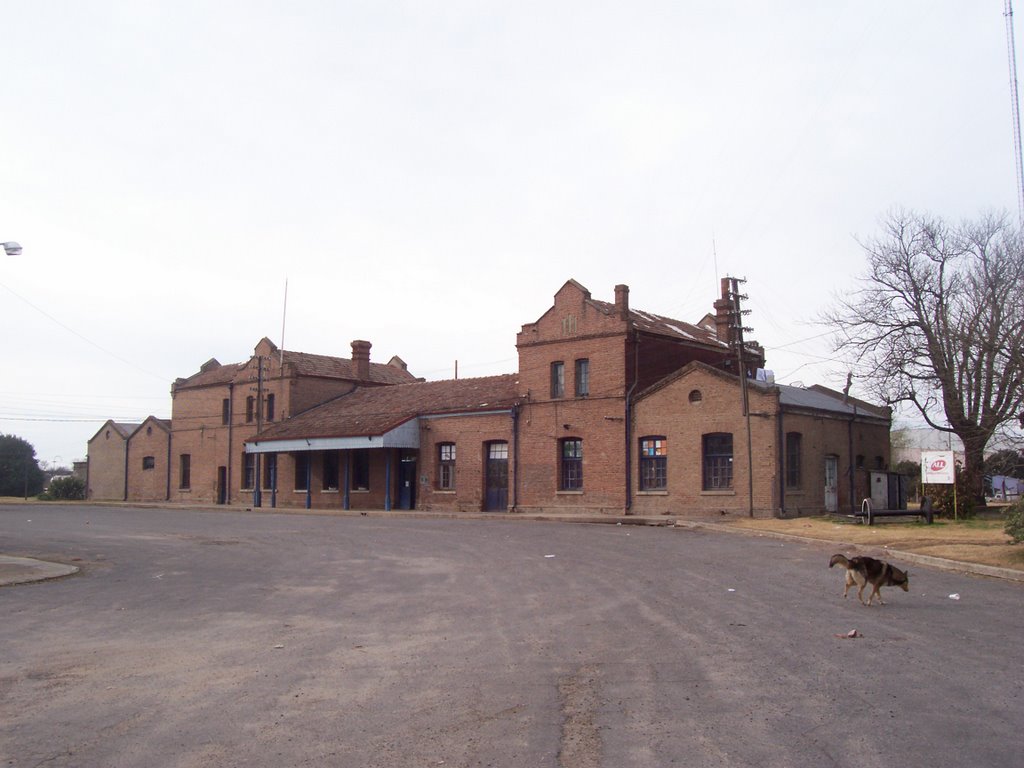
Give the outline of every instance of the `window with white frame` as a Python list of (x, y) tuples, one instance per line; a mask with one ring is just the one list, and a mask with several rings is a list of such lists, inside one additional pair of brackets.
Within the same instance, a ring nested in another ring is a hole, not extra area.
[(455, 490), (456, 451), (456, 445), (453, 443), (440, 443), (438, 446), (438, 490)]

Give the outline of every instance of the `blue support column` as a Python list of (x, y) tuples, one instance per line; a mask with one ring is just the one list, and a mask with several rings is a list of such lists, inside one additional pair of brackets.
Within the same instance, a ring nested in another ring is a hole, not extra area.
[(306, 464), (306, 494), (305, 509), (311, 509), (311, 492), (312, 470), (312, 454), (310, 454)]
[(256, 453), (254, 463), (254, 478), (253, 505), (256, 509), (262, 506), (261, 481), (261, 458), (262, 454)]
[(344, 463), (343, 509), (348, 511), (351, 507), (350, 501), (350, 491), (351, 485), (350, 478), (351, 452), (346, 450), (342, 452), (344, 458), (343, 465)]
[(277, 469), (278, 455), (274, 453), (274, 460), (271, 469), (270, 477), (271, 487), (271, 504), (272, 508), (276, 508), (277, 494)]

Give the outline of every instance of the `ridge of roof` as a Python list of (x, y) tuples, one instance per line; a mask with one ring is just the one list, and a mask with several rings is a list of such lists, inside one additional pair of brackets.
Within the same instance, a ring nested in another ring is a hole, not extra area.
[[(354, 361), (350, 359), (313, 353), (284, 350), (282, 357), (285, 362), (293, 365), (297, 373), (302, 376), (345, 379), (359, 382)], [(198, 372), (187, 377), (176, 379), (174, 383), (175, 389), (211, 386), (230, 383), (249, 363), (252, 358), (244, 362), (224, 364), (210, 367), (208, 361)], [(404, 368), (389, 363), (369, 362), (370, 382), (376, 384), (398, 384), (418, 381), (417, 377)]]
[[(355, 364), (351, 359), (313, 353), (284, 350), (283, 360), (287, 363), (291, 363), (300, 375), (350, 379), (357, 380)], [(405, 369), (395, 365), (370, 361), (369, 366), (371, 382), (381, 384), (396, 384), (417, 382), (417, 378)]]
[[(629, 308), (628, 312), (630, 320), (637, 329), (648, 333), (682, 339), (719, 348), (728, 348), (729, 343), (718, 338), (717, 334), (713, 329), (639, 309)], [(587, 300), (605, 314), (610, 315), (616, 312), (615, 304), (596, 299)]]
[(133, 431), (139, 427), (142, 423), (124, 422), (118, 422), (112, 419), (107, 419), (93, 435), (88, 442), (92, 441), (102, 432), (108, 428), (113, 428), (122, 438), (127, 439)]

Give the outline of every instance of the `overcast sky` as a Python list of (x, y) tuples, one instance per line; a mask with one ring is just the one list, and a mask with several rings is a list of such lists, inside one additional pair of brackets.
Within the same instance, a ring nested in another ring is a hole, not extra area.
[(264, 335), (280, 344), (287, 278), (286, 349), (348, 357), (352, 339), (371, 340), (373, 361), (400, 355), (415, 375), (437, 379), (490, 374), (516, 371), (515, 333), (550, 307), (554, 293), (571, 277), (608, 302), (617, 283), (629, 284), (632, 307), (692, 322), (711, 310), (722, 275), (746, 278), (750, 324), (780, 382), (842, 386), (847, 375), (814, 319), (865, 270), (861, 240), (874, 235), (884, 214), (899, 206), (956, 220), (1017, 209), (1004, 4), (996, 0), (872, 0), (549, 2), (406, 2), (48, 1), (0, 0), (4, 60), (0, 86), (0, 239), (22, 243), (21, 257), (0, 256), (0, 313), (6, 358), (0, 385), (0, 432), (25, 437), (43, 461), (71, 464), (107, 418), (130, 422), (170, 414), (170, 384), (208, 361), (243, 362)]

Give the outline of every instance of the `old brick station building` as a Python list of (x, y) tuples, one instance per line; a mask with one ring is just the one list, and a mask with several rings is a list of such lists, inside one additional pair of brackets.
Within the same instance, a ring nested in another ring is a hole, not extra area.
[[(628, 287), (616, 285), (614, 302), (599, 301), (572, 279), (556, 293), (552, 307), (517, 334), (518, 374), (433, 382), (417, 381), (396, 357), (386, 365), (370, 364), (368, 342), (353, 342), (353, 360), (280, 352), (265, 338), (247, 363), (228, 367), (211, 361), (192, 377), (174, 382), (166, 497), (171, 500), (319, 509), (395, 509), (699, 516), (717, 513), (759, 516), (849, 510), (866, 494), (864, 469), (888, 468), (890, 411), (821, 387), (803, 388), (773, 384), (764, 374), (764, 350), (752, 342), (738, 349), (736, 306), (726, 280), (713, 312), (693, 325), (630, 308)], [(145, 471), (128, 450), (126, 494), (132, 499)]]

